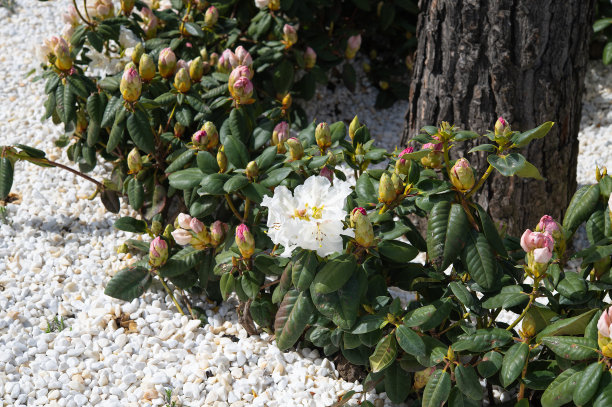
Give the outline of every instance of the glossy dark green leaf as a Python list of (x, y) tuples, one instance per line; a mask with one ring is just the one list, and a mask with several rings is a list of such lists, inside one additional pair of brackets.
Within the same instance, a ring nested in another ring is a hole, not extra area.
[(423, 392), (422, 405), (424, 407), (441, 407), (448, 397), (451, 389), (451, 379), (448, 372), (441, 370), (436, 370), (429, 379)]
[(548, 347), (556, 354), (566, 359), (573, 360), (583, 360), (589, 358), (597, 357), (596, 351), (598, 348), (597, 342), (589, 338), (568, 336), (547, 336), (542, 338), (542, 344)]
[(467, 152), (470, 153), (482, 151), (483, 151), (491, 153), (496, 153), (497, 149), (494, 145), (490, 144), (481, 144), (474, 147)]
[(294, 286), (300, 291), (307, 291), (315, 277), (318, 265), (317, 257), (315, 252), (307, 250), (304, 250), (300, 256), (295, 259), (292, 269), (292, 281)]
[(173, 173), (168, 176), (168, 180), (170, 185), (174, 188), (182, 190), (190, 189), (194, 188), (200, 184), (203, 180), (204, 174), (197, 168), (187, 168)]
[(104, 293), (108, 296), (126, 301), (130, 301), (142, 295), (151, 283), (151, 274), (145, 267), (134, 267), (130, 268), (124, 269), (116, 273), (107, 284)]
[(587, 221), (586, 226), (587, 237), (591, 245), (595, 245), (596, 243), (605, 239), (606, 237), (606, 218), (610, 216), (608, 210), (595, 210)]
[(191, 149), (188, 149), (175, 158), (170, 165), (166, 168), (165, 173), (172, 173), (183, 169), (187, 165), (191, 162), (195, 154), (195, 151)]
[(197, 265), (206, 257), (207, 253), (201, 250), (197, 250), (190, 246), (188, 246), (183, 248), (178, 252), (170, 257), (164, 265), (159, 270), (159, 275), (163, 277), (176, 277), (189, 271)]
[(405, 243), (395, 240), (386, 240), (378, 244), (378, 249), (380, 254), (383, 258), (387, 259), (393, 262), (401, 264), (409, 262), (417, 256), (419, 252), (416, 248)]
[(479, 373), (483, 378), (487, 378), (492, 376), (500, 370), (503, 362), (503, 356), (498, 352), (494, 351), (490, 351), (484, 355), (481, 361), (477, 367)]
[(602, 61), (605, 65), (609, 65), (612, 61), (612, 42), (608, 42), (604, 47), (602, 54)]
[(563, 220), (563, 227), (566, 239), (570, 238), (579, 226), (591, 216), (595, 209), (600, 197), (600, 192), (598, 184), (584, 186), (577, 190), (570, 202)]
[[(385, 391), (389, 399), (394, 403), (402, 403), (407, 397), (411, 391), (410, 386), (406, 384), (411, 382), (411, 374), (402, 369), (398, 361), (387, 368), (384, 379)], [(361, 407), (365, 406), (362, 402)]]
[(430, 214), (427, 231), (427, 251), (429, 257), (438, 270), (444, 270), (456, 259), (461, 252), (466, 234), (469, 234), (469, 224), (465, 213), (460, 204), (452, 204), (447, 201), (441, 201), (435, 204)]
[(581, 372), (575, 368), (572, 367), (561, 372), (553, 382), (548, 387), (544, 392), (540, 400), (542, 407), (560, 407), (569, 402), (572, 401), (574, 390)]
[(229, 272), (222, 274), (220, 281), (220, 288), (223, 299), (226, 300), (233, 291), (234, 293), (235, 283), (235, 277)]
[(527, 145), (531, 140), (536, 139), (540, 139), (546, 136), (555, 123), (553, 122), (546, 122), (541, 125), (535, 128), (522, 133), (515, 134), (512, 138), (512, 142), (518, 147), (522, 147)]
[(574, 403), (578, 406), (586, 405), (595, 395), (599, 386), (601, 378), (605, 369), (603, 364), (598, 362), (594, 362), (585, 369), (582, 373), (574, 389), (573, 398)]
[(564, 278), (560, 281), (556, 288), (559, 293), (565, 297), (570, 299), (577, 300), (583, 298), (587, 291), (587, 283), (577, 272), (567, 271)]
[(584, 332), (586, 327), (595, 313), (597, 312), (597, 309), (593, 309), (574, 317), (561, 319), (554, 322), (548, 326), (537, 335), (536, 341), (541, 341), (543, 337), (547, 336), (566, 335), (582, 335)]
[(248, 178), (243, 175), (239, 174), (233, 176), (226, 181), (223, 187), (224, 192), (232, 193), (237, 191), (249, 184)]
[(482, 306), (488, 309), (501, 308), (508, 309), (528, 302), (529, 298), (528, 294), (524, 293), (521, 286), (516, 285), (514, 286), (509, 286), (503, 287), (501, 293), (489, 298), (482, 302)]
[(128, 197), (130, 205), (133, 209), (138, 210), (141, 208), (144, 202), (144, 189), (142, 183), (135, 178), (131, 178), (128, 184)]
[(397, 353), (397, 343), (394, 335), (388, 335), (380, 340), (371, 356), (369, 358), (371, 368), (374, 373), (381, 371), (392, 364), (395, 360)]
[(455, 372), (455, 378), (459, 389), (462, 393), (468, 397), (473, 400), (481, 400), (483, 397), (483, 390), (478, 378), (476, 372), (472, 366), (464, 365), (456, 365)]
[(136, 219), (132, 217), (126, 216), (127, 217), (122, 217), (115, 221), (114, 226), (116, 229), (129, 232), (138, 233), (145, 233), (147, 228), (147, 224), (145, 221)]
[(281, 350), (285, 350), (294, 345), (301, 335), (306, 327), (309, 319), (315, 309), (313, 305), (308, 292), (300, 292), (295, 290), (288, 291), (280, 305), (277, 313), (274, 326), (277, 345)]
[(155, 142), (153, 132), (146, 113), (140, 110), (137, 110), (128, 116), (127, 123), (127, 128), (131, 139), (137, 147), (148, 154), (155, 152)]
[(522, 371), (529, 354), (529, 345), (523, 342), (519, 343), (516, 343), (509, 348), (504, 356), (500, 374), (500, 380), (503, 387), (508, 388), (520, 375)]
[(469, 308), (474, 304), (475, 300), (474, 296), (472, 295), (462, 283), (456, 282), (450, 282), (449, 287), (457, 299), (465, 306)]
[(462, 260), (466, 267), (469, 274), (476, 283), (485, 290), (492, 290), (498, 287), (500, 282), (500, 278), (494, 254), (484, 234), (473, 231), (463, 236), (466, 244), (461, 256)]
[(8, 196), (11, 190), (13, 182), (13, 177), (14, 169), (12, 164), (8, 157), (0, 157), (0, 200), (5, 200)]
[(351, 277), (355, 271), (357, 264), (355, 257), (351, 254), (344, 254), (328, 261), (317, 273), (312, 283), (311, 290), (317, 294), (325, 294), (333, 292), (337, 290), (345, 284)]
[(482, 226), (482, 230), (489, 244), (495, 252), (503, 257), (508, 257), (505, 247), (502, 240), (492, 219), (488, 214), (480, 205), (476, 204), (479, 219)]
[(403, 324), (408, 327), (413, 327), (421, 325), (432, 317), (436, 311), (436, 306), (430, 304), (408, 312), (404, 318)]
[(211, 156), (213, 155), (207, 151), (198, 151), (196, 159), (198, 167), (202, 173), (206, 174), (217, 173), (219, 170), (219, 168), (215, 157)]
[(229, 119), (229, 124), (230, 130), (232, 135), (243, 142), (246, 142), (249, 136), (248, 131), (247, 120), (244, 113), (243, 109), (234, 109), (230, 112)]
[(112, 126), (114, 122), (116, 117), (117, 110), (120, 108), (124, 110), (122, 106), (122, 97), (113, 96), (107, 103), (100, 123), (101, 127), (107, 127)]
[(227, 134), (224, 146), (225, 148), (224, 150), (227, 157), (229, 163), (233, 164), (237, 168), (245, 168), (248, 162), (248, 152), (247, 148), (242, 141), (241, 141), (232, 134)]
[(409, 354), (417, 356), (425, 356), (425, 345), (419, 335), (415, 331), (408, 327), (404, 325), (399, 325), (396, 330), (396, 338), (398, 343), (403, 350)]
[(496, 348), (503, 346), (512, 340), (512, 333), (506, 330), (498, 328), (488, 328), (486, 329), (478, 329), (475, 333), (469, 334), (463, 334), (458, 337), (459, 340), (452, 345), (455, 351), (459, 351), (466, 350), (474, 352), (481, 352)]
[(292, 64), (287, 59), (283, 59), (273, 74), (273, 82), (274, 88), (278, 94), (284, 95), (288, 92), (291, 87), (293, 83), (294, 75), (294, 70)]
[(436, 304), (436, 309), (434, 313), (424, 322), (420, 324), (421, 330), (426, 331), (438, 327), (441, 323), (447, 319), (449, 315), (452, 308), (452, 301), (450, 298), (446, 298)]
[(601, 18), (603, 19), (598, 19), (593, 25), (593, 31), (596, 33), (603, 30), (612, 24), (612, 18)]

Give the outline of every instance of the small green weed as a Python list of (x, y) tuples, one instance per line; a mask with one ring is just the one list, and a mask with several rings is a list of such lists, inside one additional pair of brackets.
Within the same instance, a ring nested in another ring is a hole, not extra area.
[(64, 330), (66, 328), (64, 319), (61, 317), (55, 316), (51, 322), (47, 322), (47, 327), (45, 331), (46, 333), (55, 332), (60, 332)]

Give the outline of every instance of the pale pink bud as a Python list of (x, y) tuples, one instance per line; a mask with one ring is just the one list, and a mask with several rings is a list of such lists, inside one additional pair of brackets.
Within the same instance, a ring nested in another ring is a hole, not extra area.
[(247, 66), (241, 65), (233, 69), (229, 77), (228, 84), (229, 88), (232, 88), (237, 80), (242, 77), (245, 77), (251, 80), (253, 76), (253, 73)]
[(233, 92), (232, 93), (235, 99), (241, 104), (246, 104), (250, 99), (253, 93), (253, 86), (250, 80), (246, 77), (240, 77), (234, 84), (232, 88)]
[(225, 240), (225, 238), (229, 229), (229, 225), (228, 225), (218, 220), (211, 225), (210, 230), (211, 242), (215, 247)]
[(297, 42), (298, 38), (296, 29), (292, 26), (288, 24), (285, 24), (283, 28), (283, 38), (285, 43), (287, 47), (290, 47)]
[(183, 213), (179, 213), (177, 220), (178, 226), (184, 229), (190, 229), (190, 223), (192, 218), (188, 214)]
[(168, 256), (168, 246), (166, 242), (162, 238), (158, 236), (150, 243), (149, 254), (149, 263), (154, 267), (159, 267), (167, 262)]
[(174, 52), (173, 52), (171, 48), (165, 48), (159, 53), (158, 68), (160, 73), (163, 78), (168, 78), (174, 74), (177, 63), (176, 56)]
[(554, 242), (552, 235), (547, 232), (532, 232), (531, 230), (527, 229), (523, 234), (520, 241), (521, 246), (526, 253), (533, 252), (535, 263), (547, 263), (552, 257)]
[(66, 12), (63, 15), (63, 19), (65, 23), (74, 26), (79, 24), (80, 19), (78, 15), (77, 11), (74, 5), (70, 5)]
[(206, 10), (205, 17), (205, 25), (208, 27), (213, 27), (217, 22), (219, 15), (219, 13), (216, 7), (212, 6), (211, 6)]
[(551, 234), (552, 235), (560, 231), (560, 227), (558, 223), (550, 216), (548, 215), (544, 215), (540, 220), (536, 228), (536, 231), (541, 232), (547, 232)]
[(133, 63), (129, 63), (124, 71), (120, 84), (120, 90), (123, 97), (127, 102), (134, 102), (138, 100), (141, 94), (142, 86), (142, 82), (135, 65)]
[(304, 60), (305, 68), (307, 69), (311, 69), (315, 66), (316, 62), (317, 56), (316, 52), (310, 47), (307, 47), (307, 48), (304, 54)]
[(451, 169), (450, 174), (450, 179), (453, 185), (462, 192), (465, 192), (473, 187), (475, 183), (474, 173), (473, 172), (468, 161), (464, 158), (460, 158)]
[(171, 234), (177, 244), (184, 246), (190, 243), (192, 239), (192, 234), (188, 230), (182, 229), (177, 229), (170, 233)]
[(275, 126), (273, 130), (272, 137), (272, 144), (275, 145), (283, 144), (289, 137), (289, 126), (286, 121), (282, 121)]
[(57, 68), (64, 71), (69, 70), (72, 66), (73, 61), (70, 55), (70, 51), (68, 43), (63, 38), (59, 37), (52, 37), (52, 43), (55, 43), (53, 50), (56, 58), (55, 63)]
[(207, 138), (207, 134), (205, 130), (200, 130), (193, 134), (192, 138), (192, 142), (196, 148), (206, 148)]
[(353, 59), (355, 56), (361, 45), (361, 35), (360, 34), (349, 37), (347, 41), (347, 46), (345, 52), (345, 57), (348, 59)]
[(612, 323), (612, 306), (606, 310), (604, 310), (599, 319), (597, 325), (598, 330), (601, 335), (607, 338), (611, 338), (610, 326)]
[(159, 26), (159, 21), (152, 11), (152, 10), (144, 6), (141, 11), (142, 18), (143, 20), (143, 24), (142, 28), (145, 33), (146, 38), (152, 38), (156, 35), (158, 24)]
[(495, 135), (498, 136), (506, 136), (510, 131), (510, 127), (506, 120), (505, 120), (500, 116), (495, 124), (494, 129)]
[[(249, 67), (251, 67), (253, 62), (250, 53), (242, 46), (238, 46), (235, 51), (235, 55), (237, 59), (237, 65), (243, 65)], [(253, 78), (248, 78), (251, 79)]]
[(192, 218), (190, 221), (189, 225), (191, 229), (192, 230), (197, 234), (203, 231), (205, 227), (203, 223), (196, 218)]
[(183, 68), (188, 71), (189, 70), (189, 66), (188, 62), (182, 59), (180, 59), (177, 61), (176, 68), (178, 70)]

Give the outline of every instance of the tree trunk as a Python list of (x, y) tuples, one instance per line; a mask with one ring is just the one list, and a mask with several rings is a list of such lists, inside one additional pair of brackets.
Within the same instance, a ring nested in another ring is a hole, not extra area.
[[(521, 153), (540, 170), (546, 181), (525, 180), (517, 177), (507, 178), (497, 173), (490, 178), (477, 198), (480, 204), (489, 209), (494, 219), (507, 225), (509, 234), (518, 235), (526, 227), (534, 228), (542, 214), (549, 214), (559, 221), (576, 187), (576, 171), (581, 103), (595, 0), (419, 0), (420, 14), (417, 27), (418, 45), (410, 91), (411, 98), (402, 143), (406, 144), (425, 125), (438, 125), (443, 120), (462, 128), (483, 134), (492, 129), (498, 116), (502, 116), (510, 123), (513, 130), (525, 131), (547, 121), (555, 121), (555, 126), (544, 139), (534, 141)], [(467, 157), (480, 175), (488, 165), (484, 153), (478, 152)], [(462, 147), (459, 155), (468, 154)]]

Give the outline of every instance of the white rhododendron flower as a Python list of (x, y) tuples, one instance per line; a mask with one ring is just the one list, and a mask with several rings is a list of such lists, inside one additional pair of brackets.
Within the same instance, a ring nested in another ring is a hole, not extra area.
[(268, 5), (269, 1), (267, 0), (255, 0), (255, 5), (260, 9), (265, 9)]
[(120, 26), (120, 30), (119, 41), (120, 45), (124, 48), (132, 48), (136, 46), (140, 41), (138, 37), (129, 29), (124, 26)]
[(335, 252), (341, 251), (343, 247), (341, 235), (353, 237), (355, 232), (351, 229), (345, 229), (342, 222), (347, 214), (344, 209), (345, 199), (351, 192), (350, 184), (336, 179), (333, 186), (327, 178), (320, 176), (311, 176), (301, 185), (295, 188), (293, 195), (287, 187), (280, 186), (275, 189), (273, 197), (265, 196), (261, 205), (268, 207), (268, 234), (273, 243), (282, 245), (285, 249), (282, 256), (288, 258), (296, 247), (316, 251), (318, 255), (323, 257)]

